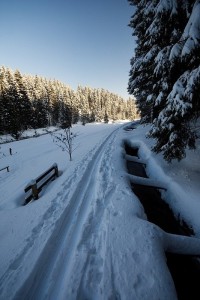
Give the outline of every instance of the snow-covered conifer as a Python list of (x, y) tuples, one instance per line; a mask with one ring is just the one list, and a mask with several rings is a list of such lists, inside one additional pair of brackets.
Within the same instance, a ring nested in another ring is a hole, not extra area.
[(155, 1), (139, 1), (129, 0), (131, 4), (136, 5), (136, 12), (130, 23), (137, 38), (137, 45), (135, 55), (131, 62), (131, 69), (128, 89), (129, 93), (135, 95), (138, 107), (141, 111), (142, 120), (147, 123), (151, 121), (152, 127), (148, 135), (156, 139), (156, 143), (154, 149), (157, 152), (163, 152), (165, 158), (169, 161), (175, 158), (180, 159), (184, 157), (186, 147), (194, 147), (197, 133), (194, 129), (194, 119), (198, 117), (200, 112), (199, 105), (199, 72), (198, 68), (200, 64), (200, 0), (192, 1), (163, 0)]

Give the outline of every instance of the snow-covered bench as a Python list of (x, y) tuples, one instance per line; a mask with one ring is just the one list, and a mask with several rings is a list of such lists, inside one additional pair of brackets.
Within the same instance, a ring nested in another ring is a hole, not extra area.
[(56, 163), (54, 163), (50, 168), (35, 179), (30, 181), (27, 185), (24, 190), (27, 194), (25, 198), (25, 202), (24, 205), (25, 205), (31, 201), (32, 199), (36, 200), (39, 198), (39, 194), (42, 189), (49, 181), (55, 179), (57, 176), (58, 178), (58, 167)]

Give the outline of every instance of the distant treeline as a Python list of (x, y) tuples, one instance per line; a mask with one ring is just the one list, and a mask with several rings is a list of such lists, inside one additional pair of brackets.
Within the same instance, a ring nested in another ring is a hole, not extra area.
[(110, 120), (127, 119), (132, 120), (138, 117), (134, 99), (130, 98), (126, 101), (118, 95), (103, 89), (98, 89), (87, 87), (78, 86), (76, 91), (72, 90), (70, 87), (57, 80), (49, 80), (40, 76), (22, 75), (18, 69), (14, 71), (3, 66), (0, 69), (0, 134), (7, 133), (11, 134), (14, 138), (19, 139), (23, 131), (29, 128), (35, 129), (44, 127), (53, 126), (67, 127), (80, 121), (83, 125), (89, 122), (107, 122)]

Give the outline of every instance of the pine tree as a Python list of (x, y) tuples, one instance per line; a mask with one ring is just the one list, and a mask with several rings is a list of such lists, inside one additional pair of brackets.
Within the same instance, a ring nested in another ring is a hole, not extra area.
[(27, 115), (29, 115), (31, 108), (31, 106), (24, 87), (22, 77), (19, 71), (16, 71), (14, 74), (11, 69), (6, 69), (5, 76), (5, 80), (7, 83), (6, 87), (4, 91), (4, 116), (3, 114), (4, 122), (4, 127), (7, 133), (10, 133), (14, 138), (18, 140), (28, 125), (28, 120)]
[(185, 157), (187, 148), (194, 149), (195, 147), (195, 142), (198, 136), (198, 132), (195, 128), (195, 124), (200, 115), (200, 100), (199, 96), (200, 84), (200, 53), (200, 23), (199, 19), (200, 11), (200, 1), (193, 1), (193, 5), (186, 5), (187, 11), (184, 12), (184, 7), (181, 7), (180, 12), (181, 16), (190, 16), (189, 19), (185, 17), (181, 24), (183, 29), (182, 34), (171, 49), (168, 59), (170, 67), (169, 68), (171, 75), (171, 87), (168, 94), (166, 95), (165, 106), (154, 121), (150, 135), (158, 140), (154, 148), (155, 152), (163, 152), (164, 158), (168, 161), (175, 159), (180, 160)]
[[(153, 79), (153, 65), (155, 57), (158, 53), (159, 49), (152, 38), (149, 31), (153, 19), (155, 15), (155, 8), (158, 2), (159, 1), (143, 1), (129, 0), (130, 4), (136, 6), (136, 11), (131, 20), (129, 26), (134, 30), (133, 35), (137, 37), (137, 46), (135, 50), (135, 56), (131, 60), (131, 67), (128, 86), (128, 92), (135, 95), (136, 101), (137, 106), (141, 113), (142, 122), (147, 123), (152, 121), (153, 107), (152, 103), (155, 101), (155, 97), (153, 89), (154, 85)], [(155, 38), (157, 33), (155, 32)]]
[(0, 133), (4, 133), (6, 131), (7, 125), (6, 126), (9, 116), (8, 118), (9, 110), (9, 104), (7, 100), (8, 84), (6, 73), (6, 68), (2, 66), (0, 69)]
[(152, 127), (148, 135), (156, 139), (156, 143), (153, 150), (157, 152), (163, 152), (164, 158), (169, 161), (175, 158), (180, 159), (184, 157), (186, 147), (194, 147), (197, 134), (191, 126), (194, 124), (194, 118), (199, 117), (199, 72), (198, 68), (200, 63), (200, 33), (199, 29), (200, 1), (176, 1), (161, 0), (159, 1), (139, 1), (129, 0), (130, 3), (137, 6), (136, 12), (131, 21), (129, 26), (133, 27), (137, 40), (136, 54), (131, 63), (130, 79), (128, 89), (130, 94), (135, 94), (137, 105), (141, 112), (142, 121), (146, 123), (152, 123)]
[(61, 104), (61, 113), (59, 121), (59, 127), (63, 129), (68, 128), (70, 128), (72, 125), (72, 119), (73, 121), (72, 115), (72, 111), (71, 107), (70, 107), (63, 102)]
[(18, 103), (19, 107), (18, 106), (20, 116), (19, 117), (21, 125), (24, 131), (26, 129), (30, 126), (30, 123), (32, 111), (31, 103), (26, 89), (25, 79), (21, 74), (19, 70), (16, 70), (14, 74), (15, 86), (15, 101)]
[(90, 111), (89, 110), (88, 95), (88, 91), (87, 87), (83, 87), (79, 85), (77, 89), (77, 96), (79, 99), (80, 117), (82, 124), (84, 125), (89, 122), (89, 115)]
[(46, 91), (43, 84), (43, 80), (39, 77), (36, 74), (32, 80), (33, 87), (32, 98), (32, 105), (33, 109), (32, 124), (33, 128), (42, 128), (48, 126), (48, 110), (46, 98)]

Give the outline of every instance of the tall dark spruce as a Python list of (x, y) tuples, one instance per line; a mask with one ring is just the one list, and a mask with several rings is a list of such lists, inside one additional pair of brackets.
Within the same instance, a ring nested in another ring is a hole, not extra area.
[(195, 142), (199, 135), (198, 125), (200, 113), (200, 23), (200, 0), (177, 1), (179, 0), (170, 1), (166, 0), (144, 1), (129, 0), (130, 4), (136, 6), (136, 11), (131, 20), (130, 25), (133, 29), (137, 40), (137, 45), (134, 58), (131, 61), (131, 68), (128, 89), (129, 93), (136, 96), (138, 108), (141, 110), (142, 122), (151, 124), (151, 129), (148, 136), (155, 138), (155, 145), (153, 149), (157, 153), (162, 152), (164, 157), (168, 162), (174, 159), (180, 160), (185, 157), (186, 148), (195, 148)]

